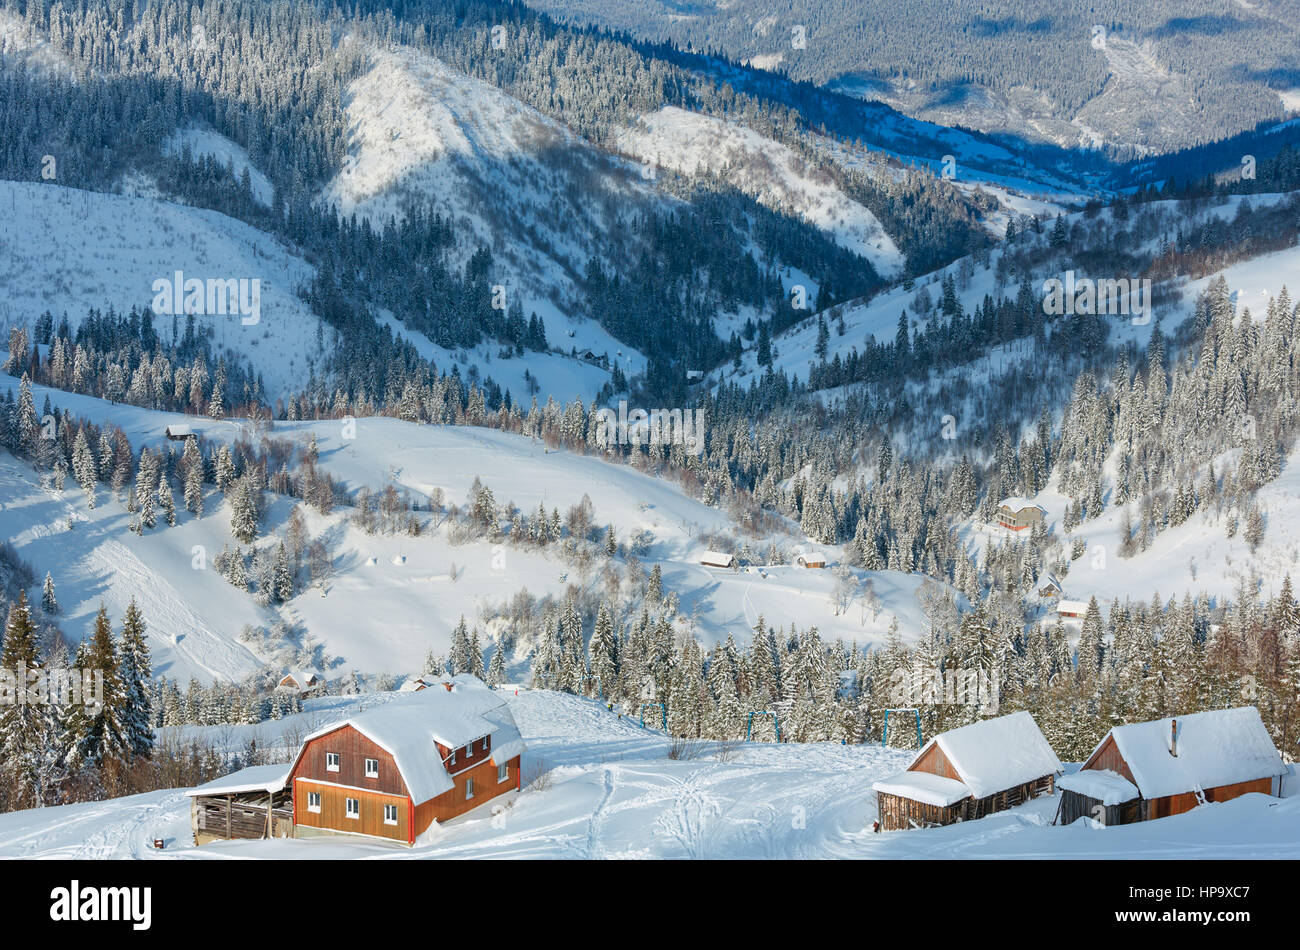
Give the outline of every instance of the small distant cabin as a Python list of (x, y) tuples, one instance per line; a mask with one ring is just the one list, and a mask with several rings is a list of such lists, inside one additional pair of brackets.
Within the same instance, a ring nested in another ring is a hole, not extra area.
[(1048, 574), (1040, 578), (1041, 584), (1038, 590), (1038, 595), (1042, 598), (1060, 598), (1064, 592), (1063, 587), (1054, 575)]
[(1094, 818), (1106, 825), (1126, 824), (1184, 813), (1205, 802), (1223, 802), (1253, 792), (1280, 797), (1282, 780), (1288, 772), (1255, 707), (1249, 706), (1113, 727), (1077, 772), (1059, 779), (1063, 791), (1059, 819), (1067, 825), (1081, 817)]
[(198, 430), (187, 424), (174, 424), (166, 426), (165, 433), (167, 439), (173, 441), (183, 441), (189, 438), (197, 438), (199, 434)]
[(704, 371), (697, 369), (688, 369), (686, 372), (686, 379), (689, 381), (697, 381), (702, 380), (704, 376)]
[(320, 688), (324, 682), (323, 678), (317, 673), (309, 671), (289, 671), (277, 682), (277, 688), (305, 694)]
[(1015, 531), (1025, 530), (1043, 522), (1046, 512), (1042, 507), (1019, 497), (1012, 497), (1003, 500), (999, 505), (996, 514), (996, 523), (1005, 528)]
[(279, 764), (247, 768), (186, 791), (191, 803), (191, 824), (195, 845), (202, 845), (219, 840), (256, 839), (293, 836), (293, 802), (288, 786), (289, 765)]
[(1074, 600), (1062, 599), (1057, 603), (1057, 616), (1063, 619), (1080, 619), (1084, 617), (1088, 611), (1089, 605), (1087, 602)]
[(706, 551), (702, 556), (700, 560), (700, 564), (707, 567), (724, 568), (732, 568), (736, 566), (736, 560), (735, 556), (730, 554), (712, 551)]
[(824, 555), (817, 553), (801, 553), (796, 557), (795, 562), (797, 566), (804, 568), (826, 568), (826, 560)]
[(1029, 713), (1023, 711), (958, 728), (932, 738), (906, 770), (874, 784), (881, 830), (893, 830), (940, 826), (978, 818), (1010, 808), (1040, 795), (1053, 793), (1056, 776), (1064, 769)]

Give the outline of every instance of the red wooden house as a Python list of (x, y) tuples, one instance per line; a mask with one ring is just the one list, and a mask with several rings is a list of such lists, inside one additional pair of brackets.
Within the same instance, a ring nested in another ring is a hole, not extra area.
[(1062, 778), (1061, 819), (1067, 824), (1081, 817), (1096, 818), (1106, 824), (1123, 824), (1184, 813), (1205, 802), (1223, 802), (1251, 792), (1280, 795), (1281, 779), (1288, 771), (1254, 706), (1194, 713), (1175, 718), (1117, 726), (1104, 737), (1077, 773)]
[(462, 675), (372, 708), (308, 735), (287, 777), (292, 794), (295, 837), (323, 834), (360, 834), (411, 843), (434, 822), (453, 818), (521, 786), (520, 758), (525, 746), (504, 699), (472, 676)]

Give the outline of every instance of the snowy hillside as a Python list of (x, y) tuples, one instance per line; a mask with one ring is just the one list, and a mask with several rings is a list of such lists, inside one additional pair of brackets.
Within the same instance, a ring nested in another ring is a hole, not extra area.
[(884, 278), (898, 276), (905, 262), (902, 254), (871, 211), (847, 196), (788, 147), (737, 124), (675, 107), (667, 107), (641, 118), (635, 126), (625, 131), (618, 140), (619, 147), (648, 165), (669, 168), (688, 176), (701, 172), (715, 175), (767, 207), (793, 215), (828, 233), (841, 246), (869, 260)]
[[(522, 761), (526, 788), (504, 800), (492, 801), (419, 839), (413, 848), (357, 837), (216, 842), (196, 849), (191, 838), (189, 800), (177, 789), (112, 800), (0, 815), (0, 857), (185, 859), (274, 858), (307, 859), (405, 858), (712, 859), (1089, 858), (1288, 858), (1300, 847), (1300, 798), (1248, 795), (1225, 804), (1208, 804), (1181, 816), (1106, 829), (1085, 818), (1068, 827), (1051, 825), (1060, 797), (1047, 795), (1006, 812), (944, 828), (872, 834), (877, 805), (870, 784), (908, 765), (912, 753), (872, 745), (703, 743), (685, 758), (669, 759), (669, 743), (662, 733), (617, 717), (595, 701), (547, 691), (521, 691), (506, 697), (528, 748)], [(261, 748), (275, 747), (283, 735), (291, 748), (298, 738), (365, 705), (390, 699), (384, 696), (310, 701), (310, 711), (260, 725), (181, 729), (180, 737), (213, 738), (237, 752), (253, 737)], [(542, 771), (550, 774), (543, 788), (527, 784)], [(163, 852), (151, 847), (156, 836), (167, 840)]]
[(618, 247), (622, 218), (636, 207), (665, 208), (669, 202), (642, 181), (638, 170), (608, 156), (556, 122), (489, 85), (456, 72), (438, 60), (406, 48), (373, 52), (371, 67), (350, 87), (346, 104), (350, 149), (342, 171), (329, 184), (320, 198), (344, 213), (368, 218), (377, 224), (404, 216), (407, 208), (428, 203), (465, 232), (457, 251), (466, 261), (477, 246), (487, 246), (510, 279), (505, 289), (543, 317), (558, 345), (612, 354), (626, 348), (593, 322), (568, 319), (574, 309), (575, 284), (596, 247)]
[[(442, 515), (433, 514), (421, 537), (369, 535), (350, 524), (346, 508), (325, 517), (307, 510), (309, 532), (329, 541), (334, 573), (327, 584), (306, 589), (280, 608), (257, 606), (249, 595), (231, 589), (210, 564), (230, 541), (230, 506), (212, 491), (202, 520), (180, 511), (178, 526), (134, 536), (124, 506), (103, 494), (93, 511), (71, 481), (62, 494), (40, 486), (36, 472), (8, 457), (0, 476), (6, 499), (0, 521), (25, 560), (58, 578), (64, 628), (74, 637), (85, 632), (102, 599), (116, 617), (134, 595), (148, 620), (156, 670), (172, 678), (235, 679), (261, 662), (236, 637), (245, 624), (268, 626), (282, 619), (338, 662), (331, 675), (350, 670), (402, 673), (417, 668), (429, 650), (446, 651), (451, 631), (461, 616), (474, 620), (485, 606), (505, 603), (518, 590), (561, 598), (572, 583), (597, 589), (600, 576), (583, 577), (553, 554), (490, 543), (453, 541)], [(830, 571), (781, 566), (737, 572), (700, 567), (698, 560), (709, 545), (701, 537), (732, 536), (758, 550), (771, 539), (793, 551), (808, 542), (797, 534), (749, 538), (723, 512), (689, 497), (675, 484), (599, 458), (553, 449), (518, 435), (479, 428), (419, 425), (388, 418), (356, 419), (354, 436), (342, 421), (278, 422), (268, 436), (303, 446), (315, 435), (321, 468), (350, 489), (398, 487), (422, 507), (440, 489), (448, 504), (467, 505), (476, 478), (493, 491), (497, 500), (530, 512), (540, 504), (563, 513), (588, 496), (596, 525), (613, 524), (624, 539), (640, 534), (642, 566), (661, 565), (666, 590), (675, 592), (702, 642), (748, 641), (760, 614), (769, 627), (816, 626), (824, 638), (867, 644), (883, 642), (895, 618), (905, 640), (914, 640), (926, 623), (917, 595), (923, 576), (854, 570), (849, 588), (838, 584)], [(118, 424), (135, 446), (158, 447), (166, 425), (189, 423), (209, 441), (230, 443), (257, 436), (236, 420), (216, 421), (129, 407), (36, 386), (33, 395), (90, 422)], [(275, 544), (291, 505), (277, 499), (263, 521), (263, 546)], [(192, 564), (196, 545), (203, 548), (202, 564)], [(383, 621), (375, 622), (375, 604), (383, 603)], [(12, 377), (0, 376), (0, 384), (16, 390)]]
[[(48, 309), (58, 322), (65, 314), (74, 330), (89, 309), (126, 311), (151, 305), (156, 280), (172, 281), (179, 270), (186, 280), (260, 280), (260, 312), (256, 323), (245, 324), (240, 313), (200, 315), (195, 320), (211, 329), (214, 348), (232, 360), (250, 362), (263, 377), (270, 401), (300, 387), (323, 356), (316, 339), (322, 324), (296, 294), (311, 278), (313, 268), (275, 238), (224, 215), (153, 199), (95, 193), (53, 185), (0, 181), (0, 207), (7, 211), (0, 219), (0, 285), (6, 289), (0, 304), (0, 325), (25, 325)], [(172, 317), (159, 314), (154, 326), (164, 341), (172, 339)], [(185, 316), (177, 318), (178, 331), (184, 333)]]

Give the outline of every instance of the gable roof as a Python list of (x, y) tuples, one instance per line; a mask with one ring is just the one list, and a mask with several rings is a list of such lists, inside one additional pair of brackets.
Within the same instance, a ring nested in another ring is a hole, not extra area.
[[(1286, 769), (1255, 707), (1245, 707), (1208, 711), (1147, 722), (1114, 727), (1110, 733), (1142, 796), (1147, 799), (1158, 798), (1284, 774)], [(1177, 757), (1171, 754), (1172, 723), (1177, 720)], [(1086, 770), (1106, 741), (1104, 737), (1083, 766)]]
[(935, 743), (975, 798), (980, 798), (1030, 782), (1047, 775), (1062, 772), (1064, 768), (1028, 712), (1021, 711), (1004, 716), (981, 721), (943, 733), (930, 740), (909, 767), (910, 772)]
[(450, 679), (453, 689), (449, 691), (440, 685), (403, 695), (320, 729), (305, 738), (299, 760), (310, 741), (347, 726), (354, 728), (392, 755), (413, 802), (419, 804), (452, 789), (454, 785), (435, 743), (454, 749), (488, 735), (492, 736), (491, 759), (500, 764), (522, 753), (525, 746), (504, 698), (468, 673)]
[(1018, 496), (1012, 496), (1002, 500), (997, 507), (1002, 508), (1007, 508), (1017, 513), (1024, 510), (1033, 509), (1045, 513), (1045, 509), (1036, 503), (1032, 502), (1026, 498)]

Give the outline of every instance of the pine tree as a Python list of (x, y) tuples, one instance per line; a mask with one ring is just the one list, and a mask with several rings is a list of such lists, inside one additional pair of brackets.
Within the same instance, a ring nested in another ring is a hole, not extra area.
[(88, 667), (102, 677), (102, 692), (99, 703), (87, 710), (89, 722), (87, 731), (71, 758), (71, 765), (97, 764), (110, 760), (119, 760), (129, 757), (123, 691), (119, 673), (120, 662), (106, 608), (101, 604), (84, 658)]
[[(48, 706), (41, 703), (23, 701), (0, 704), (0, 772), (14, 807), (33, 807), (44, 804), (52, 774), (54, 745), (53, 725)], [(20, 591), (17, 599), (9, 609), (0, 661), (5, 670), (15, 672), (39, 669), (36, 629), (24, 591)], [(25, 689), (28, 683), (16, 683), (18, 689)]]
[(154, 737), (152, 725), (154, 714), (149, 685), (152, 674), (150, 654), (145, 637), (146, 624), (133, 596), (125, 612), (121, 634), (121, 656), (119, 677), (122, 693), (122, 715), (123, 737), (129, 755), (148, 757), (152, 752)]
[(48, 571), (43, 583), (42, 600), (42, 609), (48, 614), (57, 614), (60, 610), (60, 606), (55, 595), (55, 586), (51, 575)]

